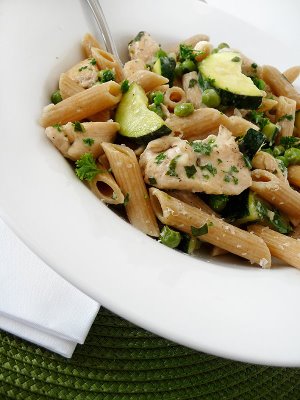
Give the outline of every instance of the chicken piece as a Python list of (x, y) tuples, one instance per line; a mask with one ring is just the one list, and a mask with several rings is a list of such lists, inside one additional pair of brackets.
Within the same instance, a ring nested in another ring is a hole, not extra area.
[(135, 59), (139, 59), (143, 61), (147, 64), (151, 63), (155, 55), (160, 48), (159, 44), (146, 32), (142, 31), (128, 44), (129, 53), (131, 60)]
[(243, 157), (231, 133), (231, 132), (221, 125), (218, 136), (212, 135), (203, 140), (195, 140), (192, 145), (188, 142), (177, 137), (168, 136), (150, 142), (140, 157), (140, 164), (144, 178), (146, 183), (151, 184), (161, 189), (174, 189), (185, 190), (193, 192), (204, 192), (210, 194), (216, 194), (237, 195), (252, 185), (252, 181), (250, 171), (245, 165)]
[(99, 70), (94, 60), (95, 59), (89, 58), (91, 59), (86, 59), (77, 64), (67, 71), (66, 74), (67, 76), (76, 82), (82, 87), (85, 88), (89, 88), (93, 86), (97, 81), (98, 83), (98, 74)]
[(52, 127), (47, 127), (45, 131), (46, 135), (64, 156), (65, 157), (74, 161), (79, 159), (83, 154), (88, 152), (92, 154), (95, 159), (104, 152), (100, 143), (107, 142), (113, 142), (119, 128), (119, 124), (112, 121), (107, 122), (92, 122), (78, 123), (80, 122), (72, 123), (70, 122), (65, 125), (60, 125), (58, 124)]
[(123, 72), (124, 72), (125, 79), (129, 79), (132, 75), (138, 71), (142, 70), (146, 70), (146, 65), (143, 60), (138, 59), (134, 59), (129, 61), (124, 64)]
[(266, 170), (274, 174), (281, 180), (285, 182), (287, 182), (287, 171), (286, 167), (284, 172), (282, 172), (276, 159), (270, 154), (266, 152), (262, 151), (258, 151), (252, 160), (252, 164), (253, 168), (258, 169)]

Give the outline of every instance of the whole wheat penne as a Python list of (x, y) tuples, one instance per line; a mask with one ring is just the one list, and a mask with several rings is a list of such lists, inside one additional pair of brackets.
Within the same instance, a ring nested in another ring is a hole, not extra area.
[(165, 93), (164, 94), (164, 105), (169, 109), (167, 110), (173, 111), (176, 106), (177, 105), (182, 103), (186, 101), (186, 95), (185, 91), (181, 88), (177, 86), (173, 86), (173, 87), (167, 89)]
[(112, 108), (114, 106), (119, 102), (122, 96), (121, 92), (120, 85), (113, 81), (109, 81), (100, 85), (96, 85), (72, 96), (60, 102), (55, 105), (51, 104), (43, 109), (41, 120), (40, 122), (43, 127), (51, 126), (58, 123), (63, 124), (72, 121), (79, 121), (101, 111)]
[(228, 251), (221, 248), (217, 246), (213, 246), (213, 248), (212, 248), (210, 253), (212, 257), (216, 257), (222, 255), (228, 254)]
[(260, 113), (261, 112), (264, 112), (269, 111), (273, 109), (277, 106), (278, 102), (276, 99), (274, 99), (263, 97), (262, 100), (262, 102), (259, 108)]
[(83, 91), (86, 90), (75, 81), (69, 77), (66, 73), (62, 73), (60, 76), (59, 83), (59, 88), (62, 99), (65, 99), (72, 96)]
[(278, 103), (276, 107), (276, 113), (277, 123), (281, 128), (277, 139), (287, 136), (291, 136), (293, 135), (295, 115), (296, 107), (296, 101), (284, 96), (278, 96)]
[(205, 34), (197, 34), (195, 35), (194, 35), (181, 41), (181, 42), (176, 45), (172, 47), (170, 51), (173, 52), (178, 53), (180, 44), (184, 44), (190, 46), (194, 48), (197, 43), (201, 41), (205, 41), (209, 42), (209, 36)]
[(81, 45), (85, 56), (89, 58), (92, 57), (91, 49), (92, 47), (96, 48), (103, 49), (99, 42), (98, 41), (92, 34), (88, 33), (86, 33), (83, 38)]
[(293, 165), (288, 167), (288, 181), (293, 185), (300, 188), (300, 165)]
[(202, 100), (202, 94), (198, 81), (198, 77), (197, 72), (193, 71), (183, 75), (182, 80), (183, 90), (185, 91), (186, 95), (186, 101), (192, 103), (194, 107), (194, 109), (196, 109), (200, 108)]
[(211, 108), (200, 108), (190, 115), (186, 117), (179, 117), (173, 114), (171, 114), (166, 120), (166, 125), (170, 127), (175, 134), (182, 134), (182, 138), (185, 139), (190, 140), (191, 138), (196, 139), (203, 139), (207, 137), (210, 133), (217, 131), (220, 125), (223, 121), (224, 117), (218, 110)]
[(99, 165), (99, 169), (101, 170), (101, 173), (97, 174), (92, 181), (88, 181), (88, 184), (93, 193), (101, 200), (106, 203), (111, 204), (124, 204), (124, 196), (120, 188), (111, 174), (105, 169), (103, 165)]
[(273, 93), (277, 96), (285, 96), (296, 101), (296, 109), (300, 109), (300, 95), (290, 82), (289, 82), (279, 70), (272, 66), (264, 65), (262, 68), (262, 77), (265, 82), (271, 87)]
[(286, 174), (284, 175), (280, 168), (278, 163), (276, 159), (270, 154), (264, 151), (258, 151), (253, 158), (251, 162), (252, 163), (252, 167), (256, 169), (266, 170), (276, 175), (277, 178), (285, 182), (286, 182), (287, 178)]
[(295, 66), (291, 67), (285, 71), (284, 70), (283, 74), (290, 83), (292, 83), (299, 77), (300, 73), (300, 66)]
[(174, 198), (159, 189), (150, 188), (150, 198), (155, 213), (158, 219), (165, 224), (174, 227), (179, 230), (191, 234), (192, 232), (192, 227), (199, 228), (206, 224), (208, 225), (208, 232), (201, 236), (201, 240), (218, 246), (230, 252), (240, 256), (248, 260), (252, 263), (256, 263), (265, 268), (271, 267), (271, 258), (269, 250), (263, 240), (223, 221), (223, 220)]
[(94, 158), (96, 158), (103, 153), (102, 142), (110, 142), (114, 141), (119, 128), (119, 124), (110, 120), (109, 122), (89, 122), (78, 124), (67, 123), (66, 125), (59, 125), (55, 127), (47, 127), (45, 131), (46, 135), (65, 157), (75, 161), (79, 159), (84, 153), (88, 152), (92, 154)]
[(300, 241), (300, 225), (298, 224), (294, 229), (294, 230), (290, 236), (295, 239), (298, 239), (299, 243)]
[(114, 70), (115, 74), (115, 78), (117, 82), (121, 82), (124, 78), (124, 75), (122, 67), (112, 54), (107, 52), (104, 50), (98, 48), (92, 47), (91, 49), (91, 53), (92, 57), (96, 60), (98, 67), (100, 70), (111, 69), (109, 70)]
[(171, 196), (183, 202), (192, 206), (200, 209), (210, 215), (213, 215), (218, 216), (218, 214), (213, 211), (200, 197), (195, 194), (194, 193), (183, 190), (174, 190), (166, 192)]
[(228, 117), (224, 114), (222, 117), (222, 125), (224, 125), (227, 129), (231, 131), (231, 133), (235, 136), (241, 136), (245, 135), (250, 128), (257, 130), (259, 130), (259, 129), (256, 125), (249, 121), (239, 116), (235, 116), (235, 115)]
[(136, 156), (133, 151), (129, 147), (108, 143), (104, 143), (102, 146), (108, 159), (116, 180), (127, 200), (125, 206), (129, 221), (137, 228), (150, 236), (159, 237), (159, 230), (154, 212), (151, 205), (148, 194), (141, 172)]
[(202, 40), (198, 42), (197, 42), (193, 49), (198, 52), (200, 52), (196, 55), (195, 59), (199, 62), (203, 60), (205, 58), (210, 55), (213, 49), (213, 47), (211, 43), (208, 41)]
[(169, 82), (169, 80), (161, 75), (155, 73), (148, 70), (139, 70), (132, 74), (128, 79), (131, 84), (131, 82), (135, 82), (137, 83), (143, 88), (146, 93), (153, 90), (154, 89), (158, 86), (164, 85), (165, 84)]
[(274, 231), (267, 227), (266, 227), (257, 224), (248, 226), (248, 231), (252, 232), (259, 237), (263, 239), (270, 251), (271, 255), (276, 257), (284, 261), (293, 267), (300, 268), (300, 241)]
[(259, 169), (257, 169), (251, 172), (252, 182), (251, 189), (273, 205), (280, 210), (284, 212), (289, 216), (296, 218), (300, 218), (300, 193), (294, 190), (286, 183), (279, 179), (273, 174), (267, 171)]

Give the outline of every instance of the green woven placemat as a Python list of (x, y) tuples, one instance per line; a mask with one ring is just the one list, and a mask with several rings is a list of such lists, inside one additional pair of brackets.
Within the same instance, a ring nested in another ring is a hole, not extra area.
[(63, 358), (4, 332), (0, 330), (0, 399), (24, 399), (28, 400), (47, 399), (92, 400), (167, 400), (203, 399), (274, 400), (278, 399), (295, 400), (300, 399), (300, 368), (274, 368), (235, 362), (198, 352), (161, 338), (138, 327), (102, 308), (97, 316), (84, 345), (78, 345), (72, 358), (67, 360)]

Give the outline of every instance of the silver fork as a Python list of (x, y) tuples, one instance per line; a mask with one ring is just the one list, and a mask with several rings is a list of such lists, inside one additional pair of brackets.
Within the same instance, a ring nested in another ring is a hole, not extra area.
[(96, 22), (98, 26), (100, 32), (102, 36), (105, 47), (108, 52), (114, 55), (114, 56), (121, 65), (123, 65), (123, 64), (120, 58), (114, 41), (107, 23), (105, 16), (98, 0), (86, 0), (86, 1), (90, 8), (94, 16)]

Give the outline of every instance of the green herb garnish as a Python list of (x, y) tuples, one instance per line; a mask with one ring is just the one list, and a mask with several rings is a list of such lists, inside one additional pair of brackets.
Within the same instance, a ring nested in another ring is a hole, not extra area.
[(148, 178), (149, 182), (150, 185), (154, 185), (158, 183), (157, 182), (155, 178), (154, 177), (150, 177)]
[(205, 224), (198, 228), (193, 226), (191, 226), (191, 232), (192, 236), (196, 236), (196, 237), (204, 235), (208, 233), (208, 225), (206, 222)]
[(84, 127), (79, 121), (74, 121), (72, 124), (74, 128), (74, 131), (79, 132), (83, 132), (81, 133), (85, 132), (85, 128)]
[(96, 65), (96, 61), (95, 58), (93, 58), (90, 60), (90, 64), (95, 65)]
[(127, 194), (125, 195), (123, 205), (126, 206), (128, 205), (129, 201), (129, 193), (125, 193)]
[(211, 163), (208, 163), (208, 164), (201, 166), (200, 167), (201, 170), (207, 170), (211, 175), (215, 176), (217, 173), (217, 169), (214, 167), (213, 167)]
[(88, 66), (86, 65), (81, 67), (77, 70), (80, 72), (88, 68)]
[(241, 58), (237, 56), (236, 56), (230, 60), (233, 62), (240, 62), (241, 60)]
[(217, 146), (215, 143), (215, 139), (212, 138), (207, 141), (209, 142), (196, 141), (198, 142), (190, 142), (191, 147), (193, 148), (194, 152), (199, 153), (205, 155), (210, 155), (214, 147), (218, 147)]
[(280, 140), (280, 144), (286, 149), (292, 148), (293, 147), (298, 147), (300, 144), (300, 138), (292, 136), (285, 136), (287, 137), (282, 137)]
[(289, 121), (291, 121), (295, 118), (292, 117), (294, 116), (290, 114), (285, 114), (281, 116), (278, 120), (278, 122), (281, 121), (285, 120), (285, 119)]
[(166, 175), (174, 177), (178, 177), (177, 173), (176, 172), (177, 161), (180, 156), (181, 155), (178, 155), (174, 157), (170, 162), (168, 172), (167, 170)]
[(161, 164), (164, 159), (166, 158), (166, 154), (165, 153), (162, 153), (158, 154), (155, 158), (155, 162), (157, 165)]
[(88, 146), (92, 146), (94, 144), (95, 140), (92, 138), (84, 138), (82, 139), (85, 145), (86, 144)]
[(75, 172), (77, 176), (78, 176), (80, 180), (85, 180), (90, 181), (94, 179), (96, 175), (100, 173), (105, 172), (104, 171), (98, 168), (96, 162), (91, 153), (84, 153), (75, 163), (76, 167)]
[(125, 80), (121, 83), (121, 90), (123, 94), (127, 92), (129, 90), (129, 86), (130, 86), (129, 82), (127, 79)]
[(98, 79), (100, 83), (106, 83), (106, 82), (115, 80), (115, 75), (113, 71), (109, 69), (105, 69), (107, 70), (103, 70), (99, 71), (98, 75)]
[(195, 165), (190, 165), (192, 166), (186, 166), (184, 167), (185, 169), (186, 174), (188, 178), (194, 178), (194, 176), (197, 171)]
[(190, 79), (188, 87), (191, 88), (192, 88), (199, 82), (195, 79)]
[(54, 128), (58, 130), (58, 132), (62, 132), (62, 125), (60, 124), (54, 124), (53, 127)]

